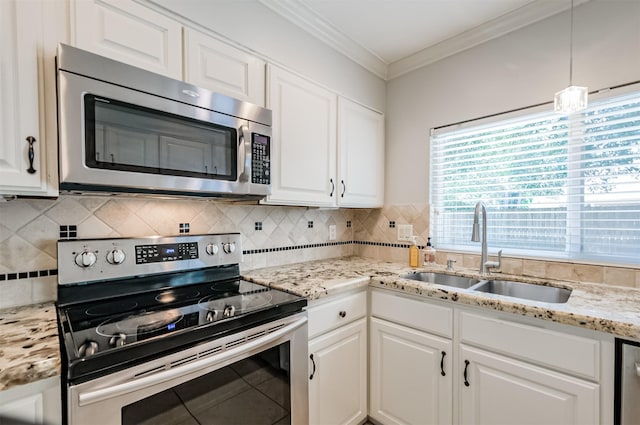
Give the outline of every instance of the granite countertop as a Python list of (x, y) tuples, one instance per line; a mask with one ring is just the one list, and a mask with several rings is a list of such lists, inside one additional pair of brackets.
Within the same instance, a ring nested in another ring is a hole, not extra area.
[[(410, 271), (429, 271), (446, 272), (443, 266), (413, 269), (406, 265), (356, 257), (347, 257), (250, 271), (243, 275), (245, 279), (306, 297), (311, 300), (359, 286), (369, 286), (396, 290), (412, 294), (531, 317), (608, 333), (619, 337), (640, 340), (640, 290), (579, 282), (563, 281), (497, 274), (495, 276), (505, 280), (523, 281), (572, 289), (572, 293), (567, 303), (561, 304), (532, 301), (461, 289), (401, 278)], [(453, 274), (478, 278), (477, 271), (457, 268)]]
[(9, 309), (0, 311), (0, 391), (19, 385), (28, 383), (43, 379), (60, 375), (60, 355), (55, 307), (53, 303), (47, 303)]
[[(640, 340), (640, 290), (577, 282), (558, 281), (530, 278), (525, 279), (538, 284), (569, 288), (573, 291), (568, 302), (564, 304), (555, 304), (523, 300), (405, 279), (400, 277), (413, 270), (444, 271), (444, 267), (421, 268), (413, 269), (406, 265), (356, 257), (348, 257), (254, 270), (243, 273), (244, 279), (306, 297), (311, 301), (327, 296), (368, 286), (390, 289), (421, 296), (522, 315), (609, 333), (619, 337)], [(0, 391), (60, 374), (60, 358), (55, 307), (50, 303), (5, 310), (0, 311)], [(474, 277), (474, 270), (456, 269), (455, 274)], [(525, 280), (520, 276), (498, 275), (504, 279), (520, 281)]]

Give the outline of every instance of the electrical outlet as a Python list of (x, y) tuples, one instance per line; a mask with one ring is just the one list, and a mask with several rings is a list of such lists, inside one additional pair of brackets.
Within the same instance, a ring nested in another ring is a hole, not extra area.
[(413, 237), (413, 225), (408, 224), (405, 224), (401, 225), (397, 225), (397, 239), (400, 241), (412, 241)]
[(329, 225), (329, 240), (336, 240), (337, 236), (337, 234), (336, 225)]

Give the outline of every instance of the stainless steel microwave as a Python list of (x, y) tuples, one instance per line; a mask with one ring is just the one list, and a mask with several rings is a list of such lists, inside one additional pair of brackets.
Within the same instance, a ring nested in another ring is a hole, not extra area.
[(123, 192), (143, 194), (206, 196), (251, 199), (264, 197), (270, 193), (270, 154), (272, 114), (268, 109), (169, 78), (60, 43), (57, 55), (60, 190), (75, 192)]

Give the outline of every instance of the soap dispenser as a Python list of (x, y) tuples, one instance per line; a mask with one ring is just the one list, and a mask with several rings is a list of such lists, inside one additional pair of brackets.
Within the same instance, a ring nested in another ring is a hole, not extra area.
[(416, 239), (414, 235), (412, 238), (412, 244), (409, 249), (409, 263), (410, 267), (418, 267), (419, 263), (419, 250), (416, 243)]
[(436, 263), (436, 250), (431, 243), (431, 237), (428, 237), (428, 239), (424, 252), (424, 257), (423, 264), (426, 265), (435, 265)]

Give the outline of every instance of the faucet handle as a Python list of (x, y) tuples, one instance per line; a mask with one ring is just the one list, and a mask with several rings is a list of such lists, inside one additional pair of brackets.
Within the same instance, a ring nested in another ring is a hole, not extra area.
[(453, 264), (456, 263), (456, 260), (452, 259), (447, 259), (447, 266), (446, 270), (449, 271), (453, 271), (454, 269)]
[(499, 250), (498, 253), (498, 261), (487, 261), (485, 264), (486, 268), (489, 269), (489, 268), (496, 269), (501, 269), (501, 260), (502, 250)]

